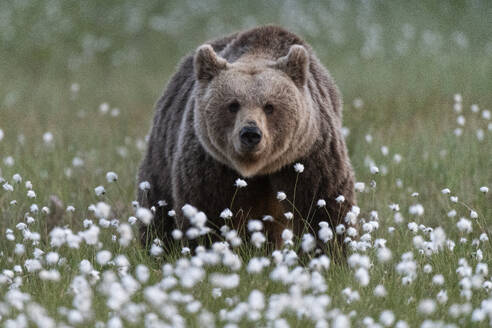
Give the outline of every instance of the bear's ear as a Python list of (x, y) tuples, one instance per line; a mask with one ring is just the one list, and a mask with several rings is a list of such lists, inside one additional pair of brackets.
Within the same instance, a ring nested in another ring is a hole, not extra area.
[(227, 67), (227, 61), (216, 54), (211, 45), (206, 44), (199, 47), (196, 51), (194, 58), (194, 68), (197, 79), (204, 81), (209, 81), (215, 77), (219, 72)]
[(298, 87), (303, 87), (307, 81), (307, 77), (309, 64), (309, 55), (306, 49), (301, 45), (292, 45), (289, 50), (287, 55), (278, 59), (273, 66), (273, 67), (281, 70), (285, 72), (294, 82)]

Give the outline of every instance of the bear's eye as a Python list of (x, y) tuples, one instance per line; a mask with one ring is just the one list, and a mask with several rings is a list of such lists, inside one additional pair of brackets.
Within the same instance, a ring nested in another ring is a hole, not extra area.
[(271, 114), (273, 112), (274, 108), (274, 106), (272, 104), (268, 103), (264, 106), (264, 110), (266, 114)]
[(229, 111), (232, 113), (237, 113), (239, 111), (240, 107), (240, 105), (238, 101), (235, 101), (231, 102), (228, 106)]

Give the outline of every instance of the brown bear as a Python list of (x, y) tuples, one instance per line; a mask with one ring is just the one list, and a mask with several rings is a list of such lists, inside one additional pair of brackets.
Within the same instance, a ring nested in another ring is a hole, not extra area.
[[(140, 189), (138, 196), (140, 207), (156, 207), (155, 217), (150, 226), (141, 228), (143, 242), (150, 242), (157, 236), (167, 244), (172, 242), (171, 231), (177, 227), (185, 232), (190, 225), (180, 209), (187, 203), (204, 212), (208, 216), (207, 226), (215, 231), (225, 224), (220, 212), (232, 205), (231, 225), (240, 232), (245, 230), (247, 220), (266, 218), (264, 227), (268, 239), (278, 246), (281, 241), (281, 233), (287, 226), (298, 236), (307, 231), (316, 236), (321, 221), (327, 221), (333, 229), (344, 221), (345, 216), (355, 202), (353, 172), (341, 130), (342, 104), (340, 93), (328, 71), (322, 65), (309, 45), (296, 35), (277, 26), (263, 26), (237, 33), (206, 43), (182, 61), (157, 104), (147, 151), (138, 175), (139, 182), (148, 181), (151, 189)], [(235, 182), (239, 177), (247, 181), (247, 187), (238, 190)], [(304, 173), (294, 169), (295, 162), (304, 165)], [(279, 200), (278, 192), (284, 192), (288, 199)], [(321, 208), (316, 203), (322, 198), (327, 204)], [(343, 194), (345, 201), (334, 200)], [(175, 216), (167, 214), (173, 208)]]

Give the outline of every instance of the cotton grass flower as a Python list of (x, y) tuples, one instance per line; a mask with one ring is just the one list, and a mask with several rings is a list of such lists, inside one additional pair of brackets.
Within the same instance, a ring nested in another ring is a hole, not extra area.
[(434, 300), (430, 299), (425, 299), (421, 300), (418, 306), (418, 312), (425, 316), (434, 313), (436, 309), (436, 304)]
[(223, 219), (228, 219), (232, 218), (233, 215), (232, 211), (228, 208), (224, 209), (220, 214), (220, 217)]
[(259, 248), (263, 247), (262, 246), (266, 241), (266, 237), (260, 232), (254, 232), (251, 236), (251, 241), (255, 247)]
[(239, 285), (240, 279), (239, 275), (237, 274), (230, 274), (228, 275), (226, 274), (212, 273), (209, 279), (213, 286), (219, 287), (223, 289), (231, 289), (235, 288)]
[(235, 186), (238, 188), (243, 188), (247, 186), (247, 182), (245, 180), (238, 178), (235, 182)]
[(101, 196), (105, 194), (105, 192), (106, 192), (104, 187), (102, 186), (97, 186), (94, 190), (97, 196)]
[(148, 181), (143, 181), (139, 183), (139, 189), (142, 191), (146, 191), (150, 190), (151, 185), (150, 184)]
[(285, 193), (281, 191), (280, 191), (278, 192), (277, 193), (277, 194), (276, 198), (280, 201), (282, 201), (286, 199), (287, 197)]
[(116, 182), (118, 179), (118, 175), (114, 172), (111, 171), (106, 173), (106, 179), (108, 182), (109, 183)]
[(323, 221), (319, 223), (320, 229), (318, 232), (318, 237), (325, 243), (333, 239), (333, 233), (328, 223), (324, 221)]
[(365, 183), (361, 182), (356, 182), (354, 185), (354, 189), (358, 192), (363, 192), (365, 189)]
[(142, 208), (138, 208), (136, 212), (136, 216), (143, 224), (148, 225), (149, 225), (153, 218), (153, 214), (152, 213), (149, 209), (141, 207)]
[(304, 169), (304, 165), (300, 163), (296, 163), (295, 165), (294, 163), (294, 168), (295, 172), (299, 173), (303, 173)]

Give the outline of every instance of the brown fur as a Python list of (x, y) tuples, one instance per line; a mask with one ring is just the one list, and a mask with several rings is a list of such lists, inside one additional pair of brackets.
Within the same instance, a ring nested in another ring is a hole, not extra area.
[[(266, 26), (256, 28), (211, 41), (183, 60), (157, 104), (147, 152), (139, 171), (139, 181), (150, 181), (150, 191), (139, 191), (138, 199), (141, 206), (157, 206), (158, 200), (165, 200), (168, 205), (157, 209), (156, 216), (150, 229), (143, 227), (143, 240), (150, 240), (146, 232), (170, 242), (170, 233), (176, 225), (186, 228), (187, 223), (181, 214), (181, 207), (188, 203), (207, 213), (211, 227), (224, 224), (219, 217), (220, 212), (229, 206), (235, 190), (234, 181), (239, 177), (245, 177), (249, 185), (237, 193), (232, 210), (236, 215), (236, 228), (243, 227), (248, 218), (258, 219), (267, 214), (275, 217), (276, 222), (266, 225), (269, 238), (278, 244), (284, 226), (291, 226), (297, 236), (306, 230), (317, 234), (319, 221), (328, 221), (333, 227), (342, 222), (346, 213), (355, 202), (353, 187), (353, 173), (341, 131), (341, 96), (332, 78), (316, 57), (311, 47), (295, 35), (279, 27)], [(240, 129), (254, 122), (264, 135), (254, 151), (244, 151), (238, 137)], [(289, 200), (294, 200), (294, 187), (296, 211), (286, 201), (280, 202), (275, 198), (278, 191), (285, 191)], [(305, 170), (298, 178), (292, 165), (297, 162), (303, 163)], [(316, 201), (321, 198), (327, 201), (327, 211), (316, 208)], [(241, 108), (234, 114), (227, 109), (231, 102), (238, 102)], [(285, 222), (282, 213), (292, 211), (295, 215), (293, 222)], [(341, 206), (333, 199), (342, 194), (346, 200)], [(166, 216), (169, 209), (176, 209), (176, 219)], [(273, 113), (266, 112), (266, 104), (273, 105)]]

